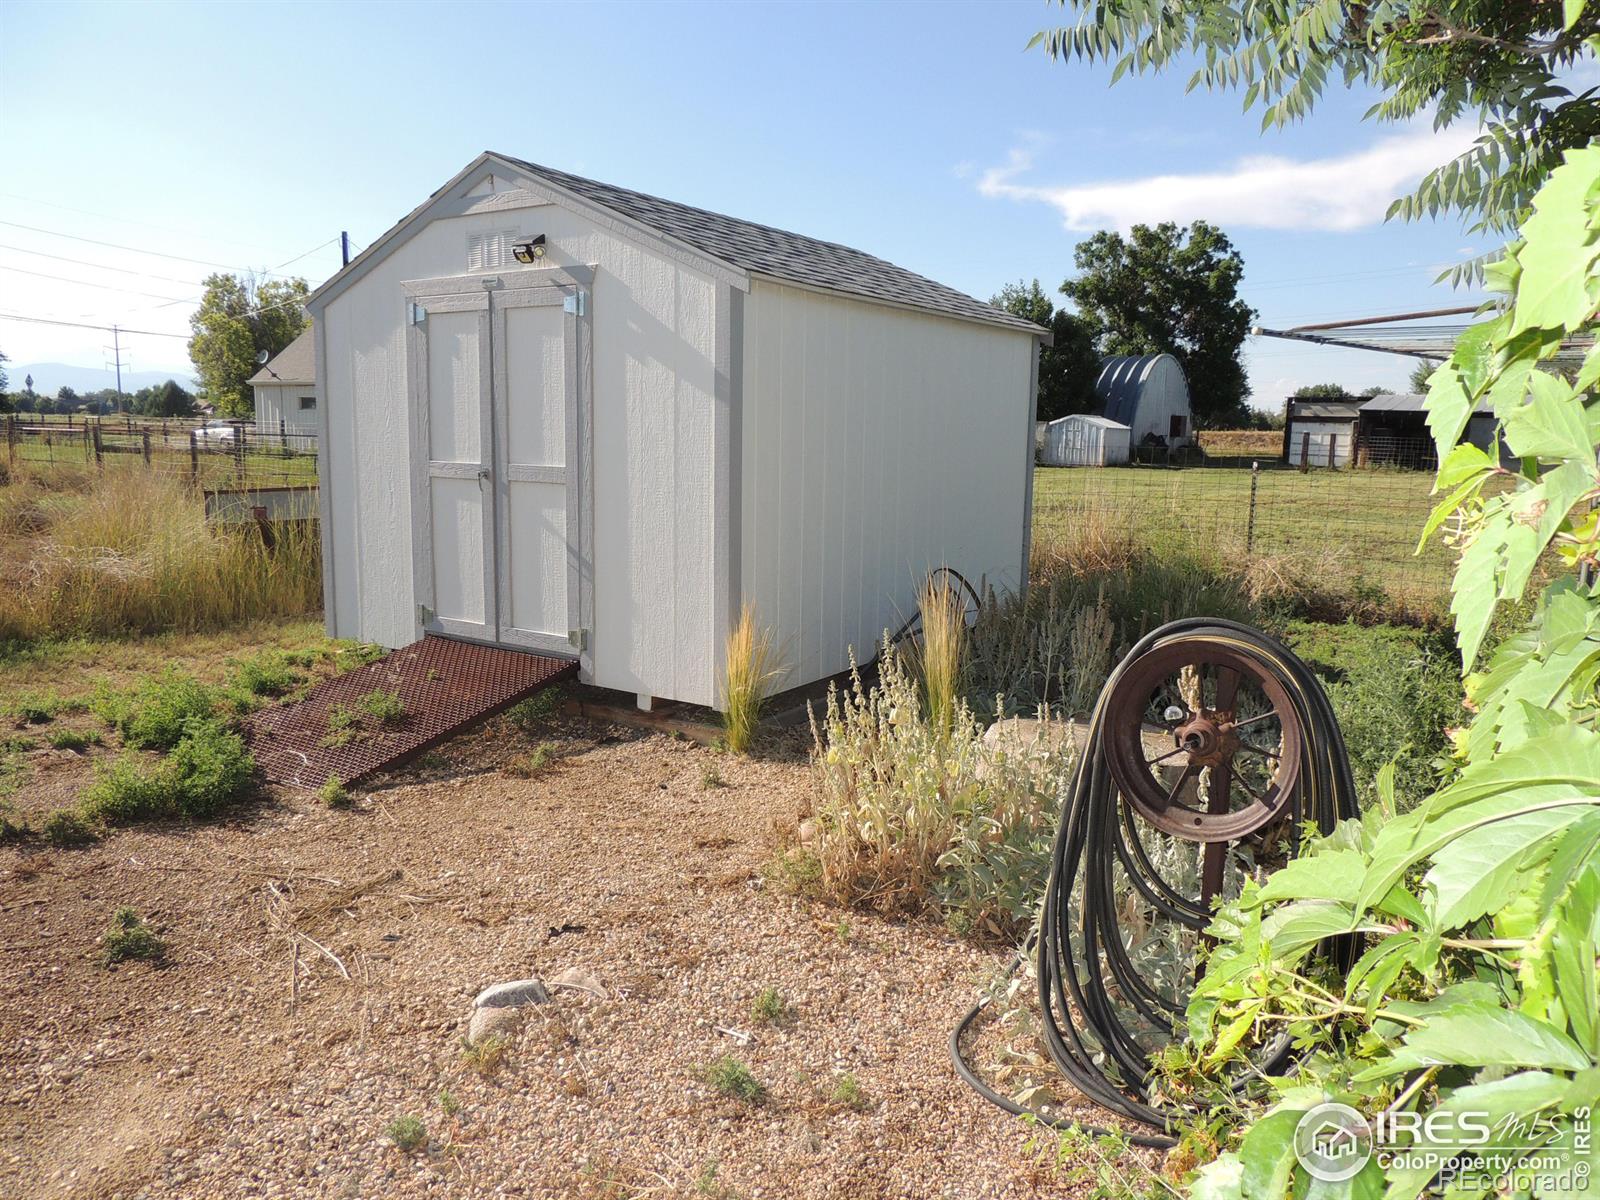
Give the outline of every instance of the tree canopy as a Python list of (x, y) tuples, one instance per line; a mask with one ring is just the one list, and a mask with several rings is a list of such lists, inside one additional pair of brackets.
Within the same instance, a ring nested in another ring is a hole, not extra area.
[(990, 302), (999, 307), (1052, 330), (1053, 346), (1041, 348), (1039, 365), (1037, 419), (1052, 420), (1064, 415), (1094, 411), (1097, 406), (1095, 383), (1099, 372), (1100, 356), (1086, 324), (1066, 308), (1057, 309), (1037, 279), (1006, 284)]
[(190, 320), (193, 335), (188, 346), (204, 395), (222, 412), (233, 417), (253, 414), (253, 395), (247, 379), (257, 370), (256, 356), (264, 350), (270, 356), (281, 352), (307, 325), (303, 302), (310, 290), (304, 278), (258, 282), (252, 278), (219, 273), (207, 277), (202, 302)]
[(1394, 201), (1389, 214), (1411, 218), (1453, 211), (1475, 218), (1474, 230), (1511, 228), (1525, 212), (1531, 195), (1566, 151), (1600, 137), (1600, 93), (1591, 88), (1575, 94), (1562, 80), (1581, 59), (1594, 60), (1600, 13), (1576, 0), (1531, 0), (1515, 4), (1486, 4), (1473, 0), (1348, 4), (1325, 0), (1277, 0), (1238, 6), (1210, 0), (1057, 0), (1077, 17), (1076, 24), (1042, 31), (1032, 40), (1054, 58), (1114, 62), (1113, 80), (1130, 71), (1153, 72), (1198, 61), (1189, 85), (1243, 90), (1244, 108), (1262, 107), (1262, 129), (1291, 123), (1308, 115), (1327, 85), (1367, 84), (1384, 94), (1366, 115), (1385, 121), (1402, 121), (1427, 113), (1438, 128), (1464, 120), (1483, 131), (1470, 149), (1427, 174), (1414, 194)]
[(173, 379), (169, 379), (160, 385), (147, 387), (134, 394), (132, 401), (132, 411), (140, 415), (150, 417), (169, 417), (192, 416), (195, 411), (195, 397)]
[(1078, 275), (1065, 281), (1060, 290), (1076, 304), (1077, 314), (1101, 355), (1172, 354), (1183, 365), (1197, 426), (1214, 428), (1241, 423), (1248, 415), (1249, 386), (1242, 359), (1242, 347), (1256, 316), (1253, 309), (1237, 296), (1243, 272), (1243, 259), (1220, 229), (1199, 220), (1185, 229), (1169, 222), (1154, 226), (1135, 225), (1128, 237), (1104, 230), (1080, 242), (1074, 251)]

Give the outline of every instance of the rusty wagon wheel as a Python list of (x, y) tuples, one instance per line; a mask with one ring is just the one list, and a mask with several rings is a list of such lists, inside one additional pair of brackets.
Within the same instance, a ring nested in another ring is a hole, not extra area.
[(1103, 703), (1108, 766), (1117, 788), (1139, 816), (1166, 835), (1207, 845), (1202, 882), (1202, 904), (1220, 894), (1226, 846), (1270, 827), (1284, 815), (1294, 799), (1299, 773), (1303, 732), (1295, 707), (1277, 675), (1251, 655), (1212, 639), (1176, 639), (1154, 646), (1124, 671)]

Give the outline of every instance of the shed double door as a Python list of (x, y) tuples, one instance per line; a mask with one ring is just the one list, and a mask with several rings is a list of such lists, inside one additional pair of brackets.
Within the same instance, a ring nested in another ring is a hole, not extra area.
[(431, 632), (567, 655), (583, 650), (580, 592), (583, 570), (579, 438), (581, 378), (577, 353), (579, 296), (573, 287), (503, 287), (475, 278), (456, 282), (475, 291), (439, 292), (440, 281), (429, 281), (423, 294), (412, 293), (408, 359), (412, 380), (413, 442), (414, 570), (422, 627)]

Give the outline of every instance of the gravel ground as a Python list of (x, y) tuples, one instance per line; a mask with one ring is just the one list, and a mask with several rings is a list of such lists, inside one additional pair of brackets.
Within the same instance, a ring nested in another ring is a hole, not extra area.
[[(0, 1197), (456, 1196), (1005, 1197), (1069, 1191), (1034, 1165), (1027, 1128), (981, 1103), (955, 1079), (944, 1049), (949, 1028), (1002, 962), (930, 925), (898, 925), (777, 894), (760, 880), (776, 826), (792, 822), (808, 790), (798, 745), (753, 760), (720, 755), (680, 740), (567, 718), (529, 736), (498, 720), (363, 793), (353, 811), (327, 811), (312, 796), (278, 791), (233, 823), (124, 830), (87, 849), (0, 848)], [(461, 1041), (472, 997), (490, 983), (575, 968), (593, 972), (609, 996), (563, 991), (528, 1013), (499, 1072), (484, 1078), (464, 1060)], [(133, 905), (166, 939), (166, 963), (100, 966), (97, 940), (117, 906)], [(736, 1053), (768, 1090), (764, 1104), (723, 1097), (701, 1079), (701, 1066)], [(64, 758), (37, 772), (39, 804), (61, 802), (85, 769)], [(553, 743), (555, 763), (524, 779), (495, 769), (540, 740)], [(778, 1026), (757, 1024), (750, 1006), (767, 987), (778, 988), (793, 1014)], [(384, 1132), (405, 1113), (426, 1123), (427, 1144), (406, 1154)], [(844, 1106), (833, 1093), (846, 1072), (860, 1083), (863, 1107)]]

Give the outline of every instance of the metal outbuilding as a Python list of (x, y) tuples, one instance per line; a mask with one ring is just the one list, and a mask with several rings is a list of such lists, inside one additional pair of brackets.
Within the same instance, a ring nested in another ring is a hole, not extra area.
[(1189, 391), (1181, 364), (1169, 353), (1138, 356), (1114, 356), (1103, 359), (1095, 387), (1101, 415), (1130, 428), (1134, 447), (1159, 444), (1174, 449), (1189, 444), (1193, 436), (1193, 421)]
[(1109, 466), (1129, 462), (1131, 431), (1128, 426), (1106, 418), (1089, 414), (1072, 414), (1045, 424), (1039, 462), (1045, 465), (1060, 466)]
[(920, 582), (941, 563), (1003, 590), (1023, 585), (1028, 554), (1038, 348), (1047, 330), (864, 252), (598, 182), (499, 154), (482, 154), (312, 295), (322, 443), (319, 465), (328, 630), (394, 647), (431, 633), (578, 659), (584, 682), (651, 697), (718, 706), (727, 633), (748, 601), (787, 667), (780, 686), (800, 685), (839, 672), (912, 611)]

